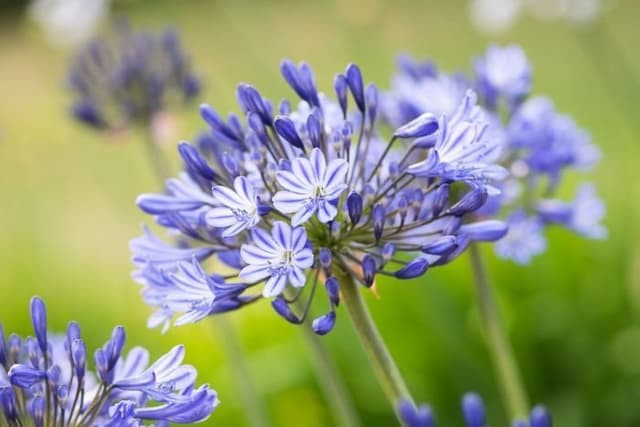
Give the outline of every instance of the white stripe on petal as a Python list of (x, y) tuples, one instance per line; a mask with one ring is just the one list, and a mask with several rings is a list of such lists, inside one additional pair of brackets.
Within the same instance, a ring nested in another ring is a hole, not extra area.
[(237, 222), (236, 216), (231, 209), (224, 207), (219, 207), (217, 208), (211, 208), (205, 215), (205, 219), (208, 225), (219, 228), (231, 226)]
[(332, 220), (336, 217), (337, 213), (337, 208), (327, 201), (322, 199), (318, 204), (318, 218), (321, 223), (326, 223)]
[(306, 248), (294, 254), (294, 261), (296, 266), (303, 269), (310, 268), (313, 264), (313, 254), (312, 249)]
[(290, 283), (293, 287), (303, 287), (305, 283), (306, 279), (303, 270), (295, 266), (294, 266), (290, 269), (288, 278)]
[(314, 201), (309, 203), (308, 203), (292, 217), (291, 222), (293, 226), (298, 226), (306, 221), (316, 212), (318, 203)]
[(286, 190), (291, 191), (295, 193), (301, 193), (305, 194), (313, 191), (313, 186), (303, 180), (289, 171), (282, 170), (275, 173), (278, 184)]
[(246, 263), (252, 265), (263, 265), (270, 264), (268, 263), (279, 254), (273, 252), (265, 251), (257, 247), (257, 246), (245, 244), (246, 245), (242, 245), (240, 252), (242, 260)]
[(247, 283), (254, 283), (271, 276), (271, 266), (267, 264), (265, 265), (249, 265), (245, 267), (239, 272), (239, 276)]
[(275, 208), (279, 211), (283, 213), (291, 213), (296, 212), (303, 208), (309, 197), (305, 194), (300, 194), (287, 191), (278, 191), (274, 196), (272, 200)]
[(213, 197), (219, 202), (225, 206), (234, 209), (247, 209), (247, 202), (241, 197), (232, 190), (226, 187), (222, 186), (214, 186), (212, 190)]
[(263, 290), (263, 296), (266, 298), (272, 297), (280, 295), (283, 291), (286, 285), (287, 281), (287, 275), (283, 274), (279, 274), (271, 277), (267, 282)]

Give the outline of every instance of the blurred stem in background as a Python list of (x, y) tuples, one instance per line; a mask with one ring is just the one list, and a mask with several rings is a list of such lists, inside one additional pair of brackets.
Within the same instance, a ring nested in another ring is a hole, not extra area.
[(605, 89), (609, 92), (609, 97), (613, 99), (620, 115), (627, 118), (628, 123), (636, 137), (640, 136), (640, 123), (636, 118), (637, 107), (640, 103), (640, 81), (618, 42), (602, 22), (597, 21), (576, 31), (577, 38), (587, 57), (605, 85)]
[[(250, 427), (269, 427), (271, 424), (262, 399), (257, 390), (252, 378), (245, 354), (242, 348), (240, 341), (231, 324), (221, 316), (212, 317), (212, 322), (221, 339), (221, 346), (225, 352), (233, 373), (235, 384), (240, 394), (241, 404)], [(150, 163), (163, 189), (165, 183), (171, 176), (168, 162), (162, 151), (160, 144), (155, 140), (153, 130), (150, 125), (146, 135), (146, 142)]]
[[(355, 407), (349, 393), (341, 379), (337, 367), (334, 362), (321, 339), (313, 330), (310, 322), (306, 320), (302, 325), (306, 342), (311, 354), (312, 359), (315, 369), (316, 377), (329, 404), (338, 426), (345, 427), (361, 427), (361, 424), (355, 411)], [(297, 303), (300, 310), (304, 310), (304, 305), (302, 301), (298, 299)]]
[(495, 368), (500, 389), (510, 419), (526, 419), (529, 411), (529, 407), (517, 363), (510, 343), (502, 322), (484, 263), (479, 248), (476, 243), (471, 243), (469, 249), (471, 260), (479, 312), (485, 331), (488, 349)]
[(340, 289), (342, 298), (366, 353), (371, 363), (376, 376), (396, 414), (399, 420), (402, 421), (398, 410), (398, 403), (401, 399), (414, 403), (402, 376), (382, 338), (374, 322), (362, 297), (358, 284), (347, 274), (338, 268), (334, 273), (340, 284)]

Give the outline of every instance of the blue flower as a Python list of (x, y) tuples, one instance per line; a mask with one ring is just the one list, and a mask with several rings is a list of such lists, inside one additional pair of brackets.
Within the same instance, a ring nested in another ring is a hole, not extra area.
[(486, 103), (491, 109), (495, 109), (500, 98), (507, 102), (509, 107), (513, 107), (531, 91), (531, 66), (523, 50), (518, 45), (511, 45), (504, 47), (492, 45), (487, 50), (484, 56), (478, 57), (475, 62), (475, 68), (478, 90)]
[[(547, 248), (543, 230), (550, 224), (559, 224), (589, 238), (605, 238), (606, 230), (600, 225), (605, 209), (603, 203), (595, 197), (593, 190), (580, 190), (580, 196), (570, 204), (553, 198), (567, 170), (587, 171), (600, 161), (601, 152), (591, 141), (590, 135), (569, 116), (558, 112), (549, 98), (537, 96), (526, 99), (531, 91), (531, 66), (522, 49), (516, 46), (490, 46), (486, 53), (475, 61), (474, 75), (456, 78), (457, 85), (433, 85), (446, 77), (431, 64), (426, 66), (406, 58), (400, 63), (400, 72), (394, 79), (391, 91), (386, 93), (382, 102), (385, 118), (394, 129), (403, 120), (403, 128), (412, 125), (422, 117), (440, 113), (437, 133), (412, 141), (413, 161), (407, 171), (415, 176), (448, 181), (463, 181), (471, 187), (470, 197), (464, 197), (447, 211), (456, 214), (456, 209), (472, 208), (476, 219), (505, 218), (511, 229), (496, 246), (497, 255), (525, 264)], [(446, 257), (431, 262), (435, 264), (459, 255), (460, 248), (466, 247), (469, 227), (461, 226), (455, 239), (457, 248)], [(455, 110), (440, 107), (451, 103), (437, 100), (460, 100), (460, 106)], [(470, 91), (472, 83), (479, 94), (479, 101)], [(482, 200), (482, 190), (487, 194), (481, 207), (474, 205)], [(477, 232), (494, 232), (472, 229), (478, 238)], [(467, 91), (467, 95), (461, 98), (460, 91)]]
[(241, 255), (243, 260), (247, 265), (239, 272), (239, 276), (248, 283), (258, 282), (268, 277), (263, 292), (263, 297), (272, 297), (281, 294), (288, 283), (295, 287), (304, 287), (305, 279), (304, 270), (311, 267), (314, 259), (312, 250), (307, 247), (307, 236), (304, 228), (298, 227), (293, 228), (280, 220), (274, 223), (270, 234), (260, 228), (252, 231), (252, 244), (244, 244), (241, 248)]
[[(398, 401), (397, 405), (402, 421), (404, 427), (436, 427), (435, 418), (430, 407), (426, 405), (415, 406), (412, 402), (403, 399)], [(466, 427), (483, 427), (487, 426), (487, 419), (483, 400), (477, 393), (467, 393), (462, 397), (461, 408), (462, 415)], [(518, 419), (513, 421), (513, 426), (544, 427), (552, 427), (552, 422), (551, 417), (547, 409), (541, 405), (537, 405), (531, 411), (528, 424), (525, 420)]]
[(191, 69), (191, 65), (179, 42), (178, 34), (171, 28), (157, 34), (146, 32), (133, 32), (126, 23), (120, 22), (114, 26), (114, 35), (93, 40), (88, 43), (79, 50), (70, 66), (68, 79), (70, 90), (75, 98), (72, 110), (73, 116), (81, 122), (94, 128), (104, 130), (119, 130), (141, 123), (148, 126), (157, 113), (193, 99), (200, 92), (200, 82)]
[(326, 223), (334, 219), (337, 214), (336, 200), (347, 187), (345, 180), (348, 168), (347, 162), (343, 159), (334, 159), (327, 164), (326, 160), (320, 149), (314, 148), (311, 152), (309, 159), (302, 157), (295, 158), (291, 163), (291, 170), (279, 170), (276, 175), (277, 182), (284, 189), (277, 192), (273, 198), (274, 207), (282, 213), (295, 213), (291, 220), (292, 226), (297, 226), (305, 222), (317, 211), (319, 222)]
[[(449, 263), (462, 253), (471, 241), (494, 241), (505, 231), (493, 221), (476, 221), (472, 214), (483, 205), (503, 171), (496, 163), (503, 140), (489, 138), (487, 113), (477, 108), (473, 94), (463, 97), (451, 115), (420, 114), (392, 128), (388, 140), (378, 113), (381, 103), (376, 85), (364, 83), (360, 69), (353, 63), (334, 79), (335, 100), (317, 91), (312, 70), (307, 64), (296, 65), (285, 59), (280, 67), (284, 78), (301, 100), (296, 103), (285, 100), (277, 105), (263, 97), (255, 87), (244, 83), (238, 87), (238, 99), (246, 121), (232, 114), (226, 122), (209, 105), (200, 108), (211, 133), (194, 144), (179, 146), (185, 169), (181, 181), (170, 180), (165, 193), (139, 197), (138, 205), (177, 237), (173, 251), (164, 243), (144, 238), (134, 244), (135, 279), (143, 285), (143, 298), (156, 309), (148, 324), (167, 327), (178, 316), (174, 324), (192, 323), (212, 314), (233, 310), (255, 301), (269, 298), (276, 313), (295, 325), (306, 321), (318, 285), (324, 284), (329, 309), (310, 323), (317, 334), (327, 334), (335, 325), (341, 285), (336, 278), (347, 274), (366, 287), (373, 286), (379, 273), (409, 280), (424, 274), (432, 267)], [(203, 267), (205, 260), (215, 257), (233, 270), (223, 278), (207, 275)], [(300, 298), (308, 299), (301, 313), (291, 303)], [(357, 108), (348, 109), (349, 93)], [(186, 257), (192, 252), (195, 258), (190, 265)], [(425, 158), (429, 164), (417, 167)]]
[[(0, 366), (0, 416), (15, 425), (31, 420), (36, 425), (43, 425), (43, 420), (48, 419), (52, 425), (69, 426), (81, 424), (120, 426), (130, 425), (137, 426), (144, 420), (153, 420), (162, 423), (193, 423), (206, 420), (218, 404), (217, 394), (206, 386), (195, 387), (197, 374), (194, 367), (182, 364), (185, 352), (183, 346), (177, 346), (149, 366), (149, 353), (141, 347), (134, 347), (127, 355), (123, 355), (125, 340), (124, 327), (114, 328), (111, 338), (95, 352), (95, 374), (87, 369), (87, 351), (78, 323), (70, 322), (65, 336), (57, 335), (47, 336), (45, 305), (40, 298), (34, 297), (31, 302), (34, 331), (39, 338), (48, 344), (45, 352), (40, 349), (37, 340), (27, 338), (21, 346), (17, 336), (11, 339), (11, 357), (4, 360)], [(17, 399), (16, 392), (20, 397), (20, 405)]]
[(547, 244), (546, 239), (542, 233), (544, 228), (544, 223), (538, 215), (529, 216), (523, 211), (516, 211), (507, 218), (507, 222), (509, 229), (505, 237), (496, 243), (495, 247), (497, 255), (502, 258), (511, 259), (517, 263), (523, 265), (527, 264), (531, 261), (532, 257), (545, 251)]
[(556, 200), (544, 199), (539, 201), (537, 205), (537, 212), (545, 222), (553, 224), (560, 224), (586, 237), (594, 239), (604, 239), (607, 235), (607, 231), (605, 227), (600, 224), (605, 215), (606, 209), (604, 202), (595, 194), (595, 188), (589, 184), (583, 184), (578, 188), (574, 200), (568, 203), (560, 200)]
[(213, 208), (207, 212), (206, 219), (209, 225), (219, 228), (223, 228), (222, 237), (226, 237), (233, 236), (244, 230), (252, 228), (259, 222), (260, 218), (258, 210), (258, 198), (254, 190), (252, 185), (247, 178), (242, 175), (234, 179), (234, 191), (222, 186), (214, 186), (212, 192), (214, 198), (224, 207), (219, 207)]

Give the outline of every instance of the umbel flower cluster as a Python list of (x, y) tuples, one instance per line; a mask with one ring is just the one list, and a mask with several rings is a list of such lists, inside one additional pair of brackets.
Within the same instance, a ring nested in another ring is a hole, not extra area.
[(431, 61), (417, 62), (403, 55), (398, 62), (398, 73), (393, 77), (391, 89), (383, 99), (383, 116), (393, 125), (398, 125), (426, 113), (452, 115), (470, 87), (479, 93), (480, 109), (488, 124), (487, 132), (503, 147), (499, 162), (509, 173), (507, 178), (500, 183), (501, 192), (490, 196), (486, 204), (477, 214), (481, 216), (503, 216), (510, 227), (508, 234), (496, 244), (497, 255), (526, 265), (534, 255), (545, 251), (547, 243), (542, 231), (549, 225), (560, 225), (588, 238), (598, 239), (606, 237), (607, 231), (600, 223), (605, 213), (605, 205), (596, 195), (592, 184), (579, 185), (573, 201), (558, 200), (555, 195), (564, 175), (572, 170), (583, 171), (591, 169), (600, 159), (600, 151), (592, 144), (589, 134), (578, 126), (570, 116), (557, 112), (550, 98), (540, 96), (530, 97), (532, 72), (530, 63), (522, 50), (516, 46), (499, 47), (491, 45), (483, 56), (476, 58), (472, 75), (442, 73)]
[[(435, 418), (429, 405), (421, 405), (417, 407), (410, 402), (405, 400), (398, 403), (398, 408), (404, 427), (436, 427)], [(485, 427), (488, 425), (483, 401), (481, 397), (475, 393), (468, 393), (463, 396), (461, 406), (463, 418), (466, 427)], [(539, 405), (532, 408), (528, 421), (524, 420), (516, 420), (512, 423), (512, 427), (552, 427), (552, 420), (550, 414), (544, 406)]]
[[(502, 142), (490, 133), (486, 115), (476, 104), (477, 95), (469, 89), (456, 102), (449, 114), (424, 113), (391, 127), (378, 120), (380, 103), (378, 89), (372, 83), (365, 87), (359, 67), (352, 64), (334, 78), (335, 100), (319, 92), (310, 66), (283, 60), (281, 74), (300, 100), (294, 103), (284, 100), (276, 104), (265, 98), (252, 85), (240, 84), (236, 93), (244, 118), (231, 114), (225, 119), (207, 104), (200, 111), (210, 130), (194, 144), (182, 143), (178, 147), (185, 169), (179, 176), (168, 181), (164, 193), (140, 195), (137, 203), (143, 211), (153, 216), (175, 241), (164, 241), (148, 231), (130, 243), (136, 268), (133, 276), (143, 287), (144, 300), (157, 309), (149, 320), (150, 326), (191, 323), (210, 315), (236, 309), (259, 299), (270, 299), (275, 311), (291, 323), (303, 323), (318, 286), (325, 289), (328, 311), (311, 323), (316, 334), (325, 334), (334, 327), (341, 288), (350, 280), (370, 288), (379, 274), (405, 280), (423, 275), (429, 267), (441, 266), (455, 260), (472, 241), (496, 241), (508, 230), (501, 221), (479, 219), (474, 213), (483, 206), (489, 196), (498, 194), (497, 181), (508, 174), (497, 162)], [(205, 262), (211, 258), (229, 267), (229, 275), (207, 273)], [(306, 300), (302, 310), (294, 310), (293, 302)]]
[(195, 387), (196, 371), (192, 366), (182, 364), (185, 347), (177, 346), (153, 363), (149, 365), (149, 353), (141, 347), (134, 347), (125, 355), (123, 351), (125, 343), (125, 330), (120, 326), (114, 328), (111, 338), (94, 353), (95, 372), (89, 370), (88, 352), (77, 322), (70, 322), (65, 335), (48, 335), (44, 301), (35, 296), (31, 302), (31, 316), (35, 336), (24, 339), (13, 333), (6, 340), (0, 324), (0, 425), (15, 426), (74, 426), (137, 427), (150, 420), (155, 426), (165, 426), (171, 423), (195, 423), (207, 419), (218, 404), (217, 394), (205, 385)]
[(72, 112), (76, 119), (94, 128), (102, 130), (120, 130), (138, 123), (149, 124), (156, 113), (193, 99), (200, 92), (200, 80), (194, 75), (188, 58), (182, 49), (177, 33), (170, 28), (159, 33), (143, 32), (133, 32), (125, 22), (119, 22), (110, 37), (98, 38), (89, 42), (79, 50), (70, 67), (68, 78), (68, 84), (75, 97)]

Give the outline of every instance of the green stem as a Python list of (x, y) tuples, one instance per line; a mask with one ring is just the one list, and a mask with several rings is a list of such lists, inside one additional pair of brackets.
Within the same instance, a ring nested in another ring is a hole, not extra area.
[(486, 335), (488, 348), (497, 374), (500, 390), (511, 419), (527, 418), (529, 407), (517, 364), (511, 345), (505, 332), (488, 277), (478, 246), (473, 242), (469, 248), (471, 259), (477, 297), (478, 307)]
[(216, 331), (219, 335), (226, 353), (229, 363), (233, 371), (236, 386), (240, 395), (243, 410), (248, 421), (248, 425), (252, 427), (266, 427), (270, 426), (269, 418), (253, 381), (247, 361), (242, 347), (237, 335), (233, 329), (233, 325), (223, 316), (212, 317), (212, 322)]
[[(344, 383), (341, 381), (341, 377), (335, 364), (321, 338), (313, 332), (310, 322), (304, 322), (303, 327), (304, 335), (314, 363), (316, 377), (330, 406), (336, 422), (343, 427), (361, 427), (361, 424), (355, 411), (353, 403)], [(302, 301), (297, 301), (298, 308), (303, 308)]]
[(395, 412), (400, 421), (400, 415), (397, 410), (397, 404), (399, 400), (406, 400), (413, 401), (406, 385), (369, 312), (356, 282), (345, 272), (336, 269), (335, 274), (339, 281), (342, 300), (347, 309), (364, 349), (368, 356), (376, 376)]

